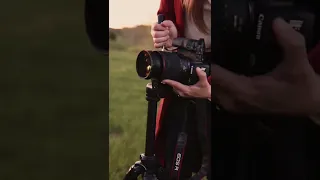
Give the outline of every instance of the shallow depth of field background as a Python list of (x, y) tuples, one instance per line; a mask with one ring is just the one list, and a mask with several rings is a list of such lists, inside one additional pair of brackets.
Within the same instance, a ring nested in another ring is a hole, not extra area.
[(144, 49), (153, 49), (153, 45), (150, 33), (150, 26), (139, 26), (134, 28), (114, 29), (110, 29), (110, 81), (109, 122), (109, 174), (109, 179), (116, 180), (121, 180), (126, 172), (132, 164), (139, 160), (139, 154), (144, 152), (147, 105), (147, 101), (145, 99), (145, 86), (149, 81), (139, 78), (136, 72), (135, 65), (138, 52)]
[(7, 180), (83, 180), (108, 179), (108, 70), (108, 58), (95, 50), (90, 43), (85, 31), (84, 16), (84, 1), (75, 0), (21, 1), (2, 1), (0, 8), (0, 19), (1, 23), (0, 34), (0, 157), (0, 180)]

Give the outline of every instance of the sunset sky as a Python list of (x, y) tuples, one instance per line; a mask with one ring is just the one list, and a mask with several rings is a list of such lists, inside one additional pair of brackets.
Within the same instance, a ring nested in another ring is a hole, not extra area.
[(157, 16), (156, 14), (159, 7), (160, 1), (161, 0), (109, 0), (109, 27), (111, 28), (115, 28), (132, 27), (143, 24), (149, 24), (153, 23), (157, 21)]

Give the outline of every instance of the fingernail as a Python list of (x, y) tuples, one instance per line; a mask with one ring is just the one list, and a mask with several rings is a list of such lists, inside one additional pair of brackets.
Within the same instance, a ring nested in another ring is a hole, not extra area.
[(167, 84), (163, 81), (161, 83), (163, 84)]

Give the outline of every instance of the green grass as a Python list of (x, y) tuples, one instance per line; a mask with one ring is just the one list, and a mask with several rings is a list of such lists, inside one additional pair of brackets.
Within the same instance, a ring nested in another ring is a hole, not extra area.
[(143, 152), (144, 149), (145, 137), (146, 115), (147, 103), (145, 99), (145, 85), (149, 82), (138, 77), (135, 68), (135, 62), (137, 54), (136, 52), (125, 50), (110, 50), (110, 80), (109, 87), (110, 91), (109, 110), (109, 163), (109, 179), (116, 180), (121, 180), (130, 166), (135, 163), (135, 161), (139, 160), (139, 154)]
[(115, 41), (109, 41), (110, 46), (109, 61), (110, 72), (109, 73), (109, 146), (109, 179), (116, 180), (122, 180), (129, 167), (139, 160), (139, 155), (144, 152), (145, 142), (145, 134), (147, 118), (147, 102), (145, 98), (145, 90), (146, 84), (150, 82), (140, 78), (139, 78), (136, 72), (136, 58), (139, 52), (144, 49), (152, 49), (152, 39), (150, 33), (150, 27), (146, 26), (139, 26), (135, 28), (128, 28), (116, 30), (109, 30), (115, 32), (117, 36)]

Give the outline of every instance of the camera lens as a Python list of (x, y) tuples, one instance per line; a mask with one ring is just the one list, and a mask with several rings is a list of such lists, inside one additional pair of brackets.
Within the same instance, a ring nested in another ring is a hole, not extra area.
[(146, 79), (155, 78), (159, 78), (160, 75), (162, 70), (162, 61), (161, 57), (157, 52), (153, 51), (141, 51), (138, 55), (136, 63), (136, 70), (139, 77)]
[(142, 51), (137, 55), (136, 65), (136, 69), (138, 76), (147, 80), (150, 79), (154, 79), (160, 81), (164, 79), (169, 79), (181, 82), (182, 83), (186, 83), (189, 77), (190, 73), (190, 59), (186, 57), (174, 52), (152, 51)]

